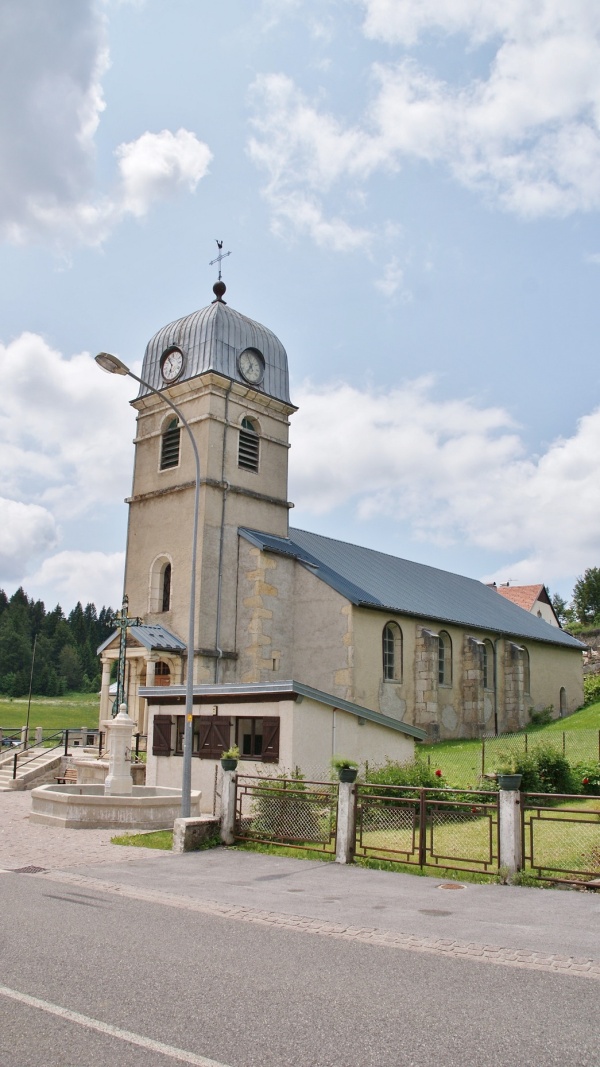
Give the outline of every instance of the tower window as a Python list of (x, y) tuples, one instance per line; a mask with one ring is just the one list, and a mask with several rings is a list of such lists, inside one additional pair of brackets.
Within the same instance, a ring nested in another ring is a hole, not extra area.
[(166, 612), (170, 610), (171, 588), (171, 575), (172, 569), (170, 563), (167, 563), (162, 573), (162, 606), (161, 611)]
[(259, 437), (257, 427), (252, 419), (245, 417), (242, 421), (239, 433), (238, 462), (238, 467), (254, 472), (258, 472), (259, 464)]
[(180, 442), (180, 427), (177, 419), (173, 418), (168, 424), (162, 435), (161, 442), (161, 449), (160, 470), (172, 468), (177, 466), (179, 462)]
[(485, 640), (483, 644), (483, 684), (485, 689), (494, 689), (495, 685), (494, 656), (494, 648), (491, 640)]

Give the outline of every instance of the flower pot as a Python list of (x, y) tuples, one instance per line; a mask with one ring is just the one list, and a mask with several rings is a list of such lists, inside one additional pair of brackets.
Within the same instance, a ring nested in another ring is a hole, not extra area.
[(498, 774), (498, 784), (500, 789), (505, 790), (510, 790), (515, 791), (519, 789), (521, 784), (522, 774), (518, 773), (511, 773), (509, 774)]
[(237, 759), (231, 758), (221, 758), (220, 762), (222, 767), (224, 771), (234, 771), (236, 768), (238, 763)]
[(340, 782), (353, 783), (356, 779), (358, 771), (357, 768), (346, 767), (342, 767), (338, 769), (338, 775)]

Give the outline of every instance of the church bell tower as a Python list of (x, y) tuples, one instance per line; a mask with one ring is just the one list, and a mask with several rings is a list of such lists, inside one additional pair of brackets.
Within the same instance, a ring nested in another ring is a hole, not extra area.
[[(125, 584), (131, 614), (140, 617), (146, 627), (160, 627), (185, 641), (188, 626), (195, 477), (194, 457), (186, 430), (162, 397), (168, 396), (182, 412), (194, 436), (200, 456), (200, 495), (197, 552), (195, 682), (236, 682), (235, 621), (239, 527), (248, 527), (281, 536), (288, 535), (288, 417), (296, 410), (289, 398), (287, 355), (280, 341), (270, 330), (232, 309), (224, 299), (226, 287), (220, 279), (213, 288), (215, 299), (208, 306), (160, 329), (147, 345), (141, 377), (162, 394), (157, 396), (142, 386), (132, 405), (138, 410), (133, 484), (129, 507)], [(182, 682), (184, 664), (171, 659), (173, 683)]]

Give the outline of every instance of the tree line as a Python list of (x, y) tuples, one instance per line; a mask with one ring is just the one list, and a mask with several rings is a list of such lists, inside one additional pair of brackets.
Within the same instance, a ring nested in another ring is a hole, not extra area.
[(97, 648), (115, 629), (115, 613), (112, 608), (102, 607), (98, 614), (94, 603), (88, 603), (85, 608), (80, 603), (66, 616), (59, 604), (51, 611), (47, 611), (43, 602), (30, 599), (20, 587), (10, 598), (0, 589), (0, 694), (16, 697), (26, 695), (32, 681), (32, 693), (37, 695), (56, 696), (68, 691), (96, 692), (100, 687), (100, 671)]
[(600, 567), (591, 567), (586, 569), (583, 575), (578, 578), (574, 586), (570, 604), (558, 594), (554, 594), (551, 599), (554, 610), (562, 626), (569, 630), (579, 632), (584, 628), (600, 627)]

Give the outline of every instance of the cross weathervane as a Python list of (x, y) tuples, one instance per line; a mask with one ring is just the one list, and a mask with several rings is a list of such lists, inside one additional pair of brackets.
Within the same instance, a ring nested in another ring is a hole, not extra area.
[(217, 262), (219, 266), (218, 279), (220, 282), (222, 279), (221, 268), (221, 264), (222, 260), (231, 254), (231, 250), (225, 253), (222, 252), (223, 244), (225, 242), (215, 239), (219, 250), (219, 255), (208, 264), (212, 266)]
[(112, 718), (117, 715), (122, 703), (126, 703), (125, 698), (125, 675), (126, 653), (126, 643), (127, 629), (130, 627), (141, 625), (142, 621), (139, 617), (128, 617), (128, 596), (124, 595), (121, 611), (117, 613), (115, 621), (117, 628), (120, 632), (119, 654), (117, 678), (117, 690), (116, 699), (112, 708)]

